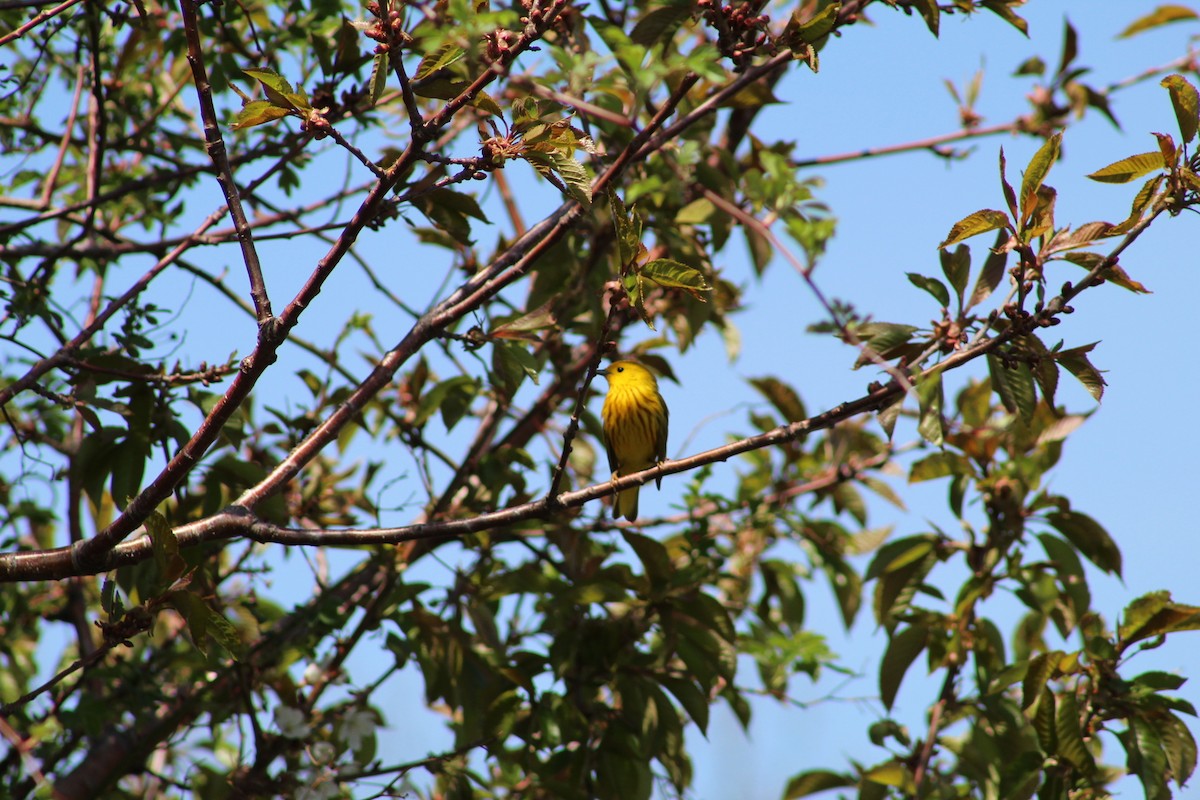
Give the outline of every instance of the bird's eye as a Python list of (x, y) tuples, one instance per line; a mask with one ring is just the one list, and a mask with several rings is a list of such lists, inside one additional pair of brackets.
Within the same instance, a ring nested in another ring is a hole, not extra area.
[(618, 367), (617, 370), (617, 372), (622, 372), (624, 371), (624, 367)]

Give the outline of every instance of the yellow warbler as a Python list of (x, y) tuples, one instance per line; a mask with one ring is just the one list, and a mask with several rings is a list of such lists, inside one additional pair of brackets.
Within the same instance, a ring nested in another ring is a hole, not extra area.
[[(609, 463), (614, 479), (646, 469), (665, 460), (668, 428), (668, 409), (659, 391), (654, 375), (642, 365), (629, 361), (616, 361), (600, 372), (608, 380), (609, 388), (602, 411), (603, 431)], [(614, 517), (632, 521), (637, 517), (639, 486), (619, 492), (614, 507)], [(661, 476), (656, 482), (661, 488)]]

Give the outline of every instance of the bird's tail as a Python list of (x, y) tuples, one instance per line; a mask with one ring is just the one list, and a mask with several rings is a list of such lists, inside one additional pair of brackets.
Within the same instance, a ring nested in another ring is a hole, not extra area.
[(618, 493), (614, 507), (614, 518), (620, 519), (622, 517), (630, 521), (636, 520), (638, 513), (638, 508), (639, 486), (635, 486)]

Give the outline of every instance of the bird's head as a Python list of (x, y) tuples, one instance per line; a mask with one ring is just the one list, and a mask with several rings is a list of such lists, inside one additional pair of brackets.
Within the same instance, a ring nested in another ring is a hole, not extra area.
[(645, 367), (638, 363), (631, 361), (617, 361), (612, 363), (606, 368), (598, 373), (608, 380), (610, 387), (631, 386), (639, 384), (646, 385), (657, 388), (657, 381), (653, 374)]

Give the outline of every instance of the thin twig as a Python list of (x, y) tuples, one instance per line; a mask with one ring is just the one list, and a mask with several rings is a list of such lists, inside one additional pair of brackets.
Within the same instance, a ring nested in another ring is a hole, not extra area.
[(211, 88), (203, 58), (203, 49), (200, 39), (196, 0), (181, 0), (180, 4), (187, 47), (187, 56), (197, 93), (207, 150), (216, 168), (216, 176), (225, 198), (231, 219), (237, 232), (261, 335), (273, 339), (275, 333), (269, 330), (273, 315), (252, 233), (241, 204), (241, 197), (235, 182), (213, 102)]
[(920, 797), (920, 788), (927, 773), (945, 712), (954, 699), (954, 686), (960, 667), (958, 663), (953, 663), (948, 668), (939, 697), (932, 709), (930, 715), (930, 721), (914, 771), (913, 778), (914, 786), (913, 795)]
[(621, 296), (619, 287), (615, 286), (609, 290), (609, 311), (599, 333), (598, 341), (578, 389), (574, 408), (564, 436), (559, 460), (553, 472), (547, 494), (550, 499), (557, 495), (572, 449), (572, 443), (579, 429), (580, 417), (588, 398), (588, 390), (598, 371), (599, 363), (605, 352), (613, 321), (620, 306)]
[(82, 0), (64, 0), (66, 1), (52, 8), (41, 11), (29, 20), (8, 34), (0, 37), (0, 47), (19, 38), (44, 22), (78, 4)]

